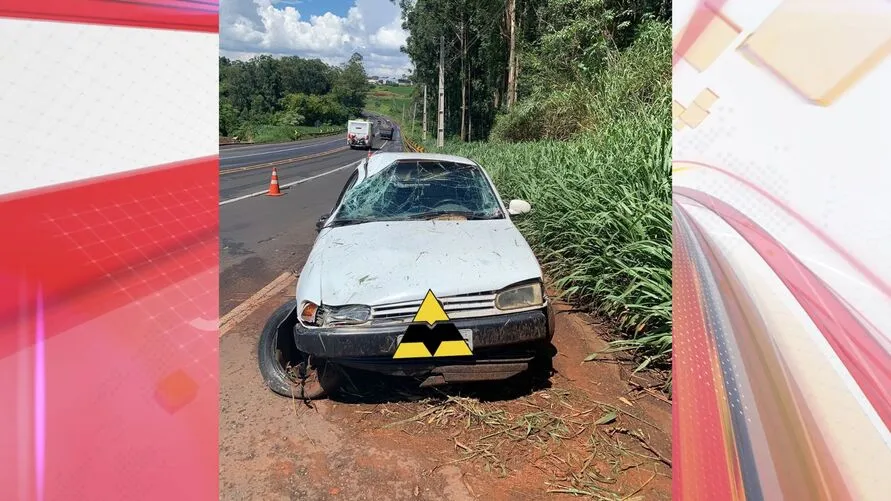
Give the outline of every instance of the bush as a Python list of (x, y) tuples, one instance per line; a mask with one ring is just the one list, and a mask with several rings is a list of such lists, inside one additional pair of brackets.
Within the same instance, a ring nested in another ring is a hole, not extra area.
[(604, 55), (604, 69), (576, 82), (555, 86), (541, 86), (508, 113), (497, 118), (490, 135), (490, 140), (514, 142), (544, 139), (567, 139), (583, 134), (595, 133), (600, 128), (613, 127), (616, 122), (624, 122), (632, 117), (656, 119), (662, 125), (669, 108), (671, 96), (671, 33), (669, 24), (649, 21), (643, 25), (634, 44), (624, 51), (613, 50)]
[(281, 126), (265, 125), (257, 127), (253, 140), (254, 142), (259, 143), (287, 142), (295, 139), (295, 127), (286, 125)]

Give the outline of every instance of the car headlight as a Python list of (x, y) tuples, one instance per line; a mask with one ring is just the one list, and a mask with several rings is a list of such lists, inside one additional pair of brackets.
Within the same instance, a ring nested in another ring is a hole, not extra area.
[(301, 323), (307, 325), (317, 326), (318, 307), (315, 303), (308, 301), (304, 301), (301, 306), (299, 315)]
[(544, 300), (542, 287), (540, 283), (530, 283), (508, 288), (497, 294), (495, 300), (495, 306), (501, 310), (510, 310), (543, 305)]
[(302, 322), (306, 325), (321, 327), (326, 327), (362, 324), (369, 320), (371, 313), (370, 307), (363, 305), (348, 305), (335, 307), (325, 306), (319, 306), (311, 302), (307, 301), (303, 303), (300, 316)]

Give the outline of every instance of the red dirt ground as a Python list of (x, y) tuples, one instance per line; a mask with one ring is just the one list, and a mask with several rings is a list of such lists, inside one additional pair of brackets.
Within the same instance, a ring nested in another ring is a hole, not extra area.
[(417, 390), (405, 381), (358, 373), (343, 392), (310, 405), (276, 396), (264, 387), (256, 366), (256, 343), (263, 324), (274, 308), (288, 299), (270, 301), (221, 339), (220, 490), (222, 500), (492, 500), (573, 499), (572, 492), (596, 499), (668, 500), (671, 496), (671, 407), (657, 392), (640, 390), (648, 383), (630, 375), (630, 367), (610, 359), (582, 362), (587, 355), (604, 347), (603, 328), (584, 315), (559, 304), (554, 344), (558, 351), (554, 359), (555, 374), (549, 377), (443, 390)]

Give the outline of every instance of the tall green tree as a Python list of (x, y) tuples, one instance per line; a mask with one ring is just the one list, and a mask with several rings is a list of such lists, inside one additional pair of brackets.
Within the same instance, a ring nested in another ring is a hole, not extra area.
[(354, 53), (346, 64), (337, 70), (332, 88), (332, 94), (346, 107), (350, 114), (355, 116), (359, 115), (364, 107), (367, 94), (371, 88), (363, 63), (363, 57), (358, 53)]
[[(436, 110), (440, 41), (444, 40), (446, 116), (447, 135), (455, 135), (461, 128), (461, 102), (466, 101), (468, 108), (467, 118), (472, 139), (485, 138), (499, 115), (506, 112), (511, 24), (508, 19), (509, 0), (397, 0), (403, 12), (403, 26), (409, 33), (403, 52), (409, 56), (415, 67), (413, 79), (418, 86), (428, 86), (428, 109)], [(622, 50), (630, 46), (644, 22), (653, 19), (668, 22), (671, 16), (671, 0), (513, 0), (516, 10), (515, 21), (518, 76), (517, 93), (520, 102), (590, 80), (604, 67), (604, 59), (609, 51)], [(431, 132), (435, 129), (435, 120), (427, 122)]]

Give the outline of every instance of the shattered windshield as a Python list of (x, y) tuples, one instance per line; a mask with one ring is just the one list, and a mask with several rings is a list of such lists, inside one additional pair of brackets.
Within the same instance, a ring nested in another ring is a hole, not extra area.
[(427, 219), (446, 216), (457, 216), (468, 219), (499, 219), (504, 217), (495, 194), (483, 172), (477, 166), (450, 162), (423, 160), (397, 161), (377, 174), (358, 184), (345, 195), (343, 202), (333, 221), (334, 225), (376, 221), (395, 220)]

